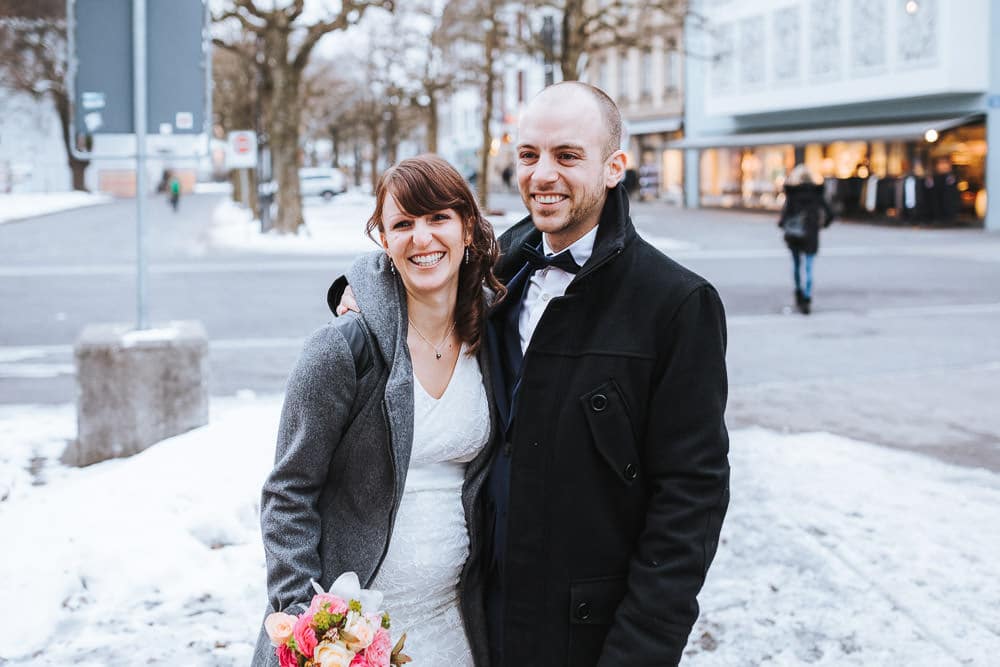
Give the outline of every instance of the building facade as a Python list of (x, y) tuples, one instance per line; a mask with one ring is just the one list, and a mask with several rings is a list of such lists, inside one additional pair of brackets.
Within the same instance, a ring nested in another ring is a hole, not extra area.
[(661, 199), (681, 204), (683, 196), (683, 154), (680, 149), (668, 147), (669, 142), (680, 137), (684, 110), (683, 56), (681, 49), (681, 31), (679, 27), (665, 25), (660, 29), (653, 28), (654, 36), (640, 48), (609, 48), (589, 55), (586, 79), (612, 96), (621, 110), (625, 124), (623, 147), (626, 151), (628, 168), (633, 170), (639, 197), (643, 199)]
[(987, 191), (1000, 191), (1000, 167), (989, 168), (987, 145), (998, 124), (1000, 47), (991, 37), (1000, 25), (1000, 3), (984, 0), (794, 0), (702, 0), (696, 6), (705, 23), (688, 23), (685, 35), (689, 52), (706, 54), (686, 61), (685, 137), (670, 146), (685, 150), (685, 201), (687, 205), (780, 210), (784, 178), (796, 163), (804, 162), (824, 181), (828, 198), (840, 216), (894, 220), (979, 224), (1000, 229), (1000, 212), (987, 218)]

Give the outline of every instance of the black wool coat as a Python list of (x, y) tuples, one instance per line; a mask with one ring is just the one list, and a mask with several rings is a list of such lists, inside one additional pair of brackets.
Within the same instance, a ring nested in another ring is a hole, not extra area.
[(786, 237), (786, 244), (790, 249), (809, 254), (817, 254), (819, 247), (819, 233), (820, 227), (828, 227), (833, 218), (833, 212), (823, 195), (823, 186), (808, 183), (794, 186), (785, 185), (786, 200), (778, 223), (780, 227), (784, 227), (785, 222), (789, 217), (801, 213), (805, 215), (806, 229), (806, 237), (801, 239), (790, 239)]
[[(592, 255), (562, 297), (551, 300), (525, 353), (509, 444), (497, 456), (510, 456), (509, 512), (503, 574), (504, 664), (513, 666), (672, 665), (679, 661), (698, 612), (697, 596), (715, 553), (729, 496), (728, 438), (724, 418), (727, 393), (725, 316), (719, 295), (707, 281), (676, 263), (637, 236), (630, 219), (624, 188), (609, 190)], [(523, 268), (517, 250), (524, 241), (536, 246), (542, 238), (528, 217), (502, 235), (498, 276), (507, 283)], [(491, 316), (496, 332), (507, 308), (519, 308), (517, 298), (509, 298)]]

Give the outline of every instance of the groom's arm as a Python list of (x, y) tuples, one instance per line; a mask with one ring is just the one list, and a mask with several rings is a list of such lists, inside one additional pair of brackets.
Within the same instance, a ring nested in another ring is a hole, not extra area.
[(617, 610), (598, 665), (605, 667), (632, 664), (676, 665), (679, 661), (698, 613), (697, 597), (716, 550), (729, 495), (728, 434), (723, 420), (727, 396), (725, 316), (720, 298), (712, 286), (704, 284), (693, 291), (681, 305), (665, 335), (661, 371), (649, 401), (647, 434), (643, 443), (644, 468), (651, 494), (646, 510), (645, 526), (630, 562), (626, 595)]

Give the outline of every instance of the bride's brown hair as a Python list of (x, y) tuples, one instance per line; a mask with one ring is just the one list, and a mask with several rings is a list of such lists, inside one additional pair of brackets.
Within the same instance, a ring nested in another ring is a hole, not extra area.
[(477, 351), (482, 341), (482, 334), (487, 307), (483, 292), (484, 286), (493, 291), (496, 302), (507, 292), (492, 271), (499, 257), (499, 248), (494, 235), (492, 225), (483, 218), (474, 196), (465, 180), (448, 162), (436, 155), (426, 154), (404, 160), (389, 168), (380, 178), (375, 190), (376, 208), (365, 226), (369, 237), (378, 242), (374, 234), (375, 230), (384, 231), (382, 224), (383, 209), (386, 196), (391, 193), (403, 211), (412, 216), (421, 216), (452, 208), (461, 217), (465, 234), (471, 231), (472, 240), (468, 246), (469, 262), (461, 261), (455, 315), (455, 333), (468, 347), (470, 355)]

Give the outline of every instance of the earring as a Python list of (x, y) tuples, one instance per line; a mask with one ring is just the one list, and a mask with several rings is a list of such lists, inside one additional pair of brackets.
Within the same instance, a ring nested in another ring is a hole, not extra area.
[(391, 258), (387, 253), (387, 258), (389, 263), (390, 273), (394, 275), (395, 275), (395, 269), (394, 264)]
[(469, 264), (470, 260), (469, 246), (465, 246), (465, 264)]

